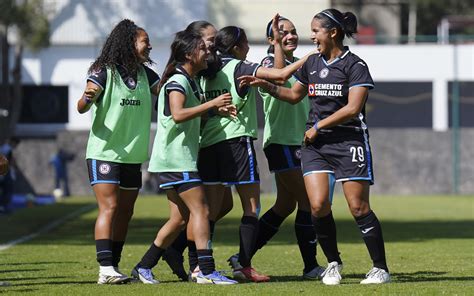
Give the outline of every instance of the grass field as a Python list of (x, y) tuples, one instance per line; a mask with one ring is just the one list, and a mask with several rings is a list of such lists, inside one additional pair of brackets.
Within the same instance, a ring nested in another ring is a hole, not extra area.
[[(169, 295), (336, 295), (474, 295), (474, 197), (406, 196), (372, 196), (372, 205), (382, 223), (386, 244), (386, 250), (393, 283), (379, 286), (363, 286), (358, 284), (370, 267), (370, 260), (355, 223), (349, 215), (343, 197), (337, 196), (334, 205), (334, 213), (338, 230), (339, 247), (344, 261), (343, 281), (340, 286), (327, 287), (318, 281), (301, 281), (302, 265), (293, 230), (293, 217), (287, 219), (279, 232), (270, 243), (254, 257), (253, 266), (272, 277), (271, 282), (260, 284), (241, 284), (233, 286), (206, 286), (179, 282), (163, 261), (155, 269), (156, 276), (163, 283), (155, 286), (136, 284), (113, 286), (101, 286), (96, 284), (98, 268), (95, 258), (95, 247), (93, 243), (93, 227), (96, 215), (95, 200), (91, 198), (72, 198), (54, 205), (24, 209), (7, 216), (0, 216), (0, 247), (11, 241), (43, 229), (42, 233), (30, 240), (0, 251), (0, 281), (8, 282), (11, 286), (0, 286), (0, 293), (42, 295), (106, 295), (110, 294)], [(122, 256), (121, 270), (129, 272), (151, 243), (157, 230), (165, 222), (168, 212), (165, 198), (154, 196), (139, 197), (129, 232), (129, 237)], [(217, 268), (221, 270), (229, 270), (225, 260), (238, 250), (238, 228), (241, 211), (239, 202), (235, 200), (235, 209), (217, 225), (214, 246)], [(273, 196), (263, 196), (263, 211), (271, 207)], [(58, 220), (57, 227), (45, 231), (44, 226)], [(318, 247), (318, 259), (321, 264), (327, 264)]]

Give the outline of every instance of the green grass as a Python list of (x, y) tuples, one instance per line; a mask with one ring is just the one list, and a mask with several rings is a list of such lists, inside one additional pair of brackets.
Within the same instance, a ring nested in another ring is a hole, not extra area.
[[(367, 295), (371, 294), (388, 295), (474, 295), (474, 197), (408, 196), (374, 196), (372, 200), (373, 207), (382, 223), (386, 244), (386, 250), (393, 283), (379, 286), (363, 286), (358, 283), (370, 268), (370, 260), (355, 223), (350, 216), (343, 198), (338, 195), (334, 205), (334, 214), (338, 230), (339, 247), (344, 261), (343, 281), (340, 286), (328, 287), (319, 282), (301, 281), (302, 265), (293, 230), (293, 217), (287, 219), (275, 238), (254, 257), (253, 264), (258, 270), (270, 275), (272, 279), (271, 283), (255, 284), (242, 284), (227, 287), (207, 286), (179, 282), (163, 261), (155, 269), (155, 273), (162, 284), (155, 286), (136, 284), (116, 286), (100, 286), (96, 284), (98, 268), (95, 258), (95, 248), (93, 242), (93, 229), (96, 215), (95, 200), (91, 198), (72, 198), (58, 204), (20, 210), (9, 216), (0, 216), (0, 245), (39, 230), (47, 224), (71, 213), (79, 213), (77, 217), (69, 220), (60, 226), (31, 240), (0, 252), (0, 281), (10, 282), (10, 286), (0, 288), (0, 293), (42, 295), (106, 295), (110, 294), (171, 295), (296, 295)], [(161, 197), (139, 197), (129, 232), (129, 237), (123, 253), (121, 269), (128, 272), (146, 251), (156, 232), (166, 219), (168, 212), (166, 200)], [(240, 204), (236, 199), (234, 211), (217, 225), (214, 246), (217, 268), (221, 270), (228, 270), (225, 260), (238, 250), (238, 227), (241, 213)], [(265, 196), (262, 203), (264, 211), (271, 206), (274, 197)], [(319, 248), (318, 261), (327, 264)]]

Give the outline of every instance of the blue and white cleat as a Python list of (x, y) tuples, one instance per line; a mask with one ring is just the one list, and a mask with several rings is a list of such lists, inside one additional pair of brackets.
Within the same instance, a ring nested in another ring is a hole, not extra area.
[(224, 276), (217, 271), (215, 271), (212, 273), (207, 275), (203, 275), (201, 271), (197, 276), (196, 281), (199, 284), (205, 284), (226, 285), (231, 285), (239, 283)]
[(154, 274), (152, 273), (151, 269), (148, 269), (136, 267), (132, 270), (131, 275), (132, 277), (140, 281), (145, 284), (159, 284), (159, 281), (154, 278)]

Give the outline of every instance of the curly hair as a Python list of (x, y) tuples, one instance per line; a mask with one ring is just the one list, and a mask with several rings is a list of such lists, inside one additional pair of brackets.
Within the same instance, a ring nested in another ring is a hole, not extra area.
[[(129, 74), (135, 76), (138, 71), (140, 65), (135, 46), (138, 31), (141, 30), (145, 31), (144, 29), (138, 26), (132, 21), (128, 19), (124, 19), (116, 25), (107, 38), (103, 46), (100, 54), (92, 64), (88, 70), (88, 74), (95, 72), (107, 67), (114, 71), (116, 65), (121, 65), (127, 70)], [(151, 65), (153, 62), (149, 57), (146, 63)]]

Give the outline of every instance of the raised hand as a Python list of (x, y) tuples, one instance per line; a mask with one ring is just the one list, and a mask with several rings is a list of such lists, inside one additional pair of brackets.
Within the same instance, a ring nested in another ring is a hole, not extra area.
[(273, 18), (272, 25), (273, 39), (272, 44), (274, 45), (278, 43), (281, 43), (282, 39), (281, 35), (280, 34), (281, 29), (280, 31), (279, 21), (280, 15), (277, 13)]

